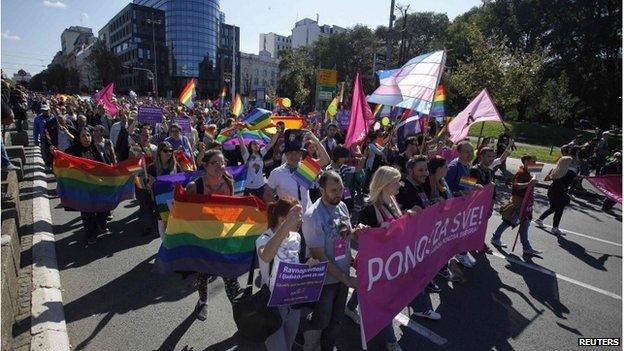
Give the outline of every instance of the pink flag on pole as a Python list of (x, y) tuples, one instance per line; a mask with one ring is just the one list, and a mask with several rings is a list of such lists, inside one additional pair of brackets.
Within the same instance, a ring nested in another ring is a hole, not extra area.
[(618, 175), (607, 175), (588, 177), (584, 177), (589, 182), (606, 196), (617, 202), (621, 204), (622, 202), (622, 175), (616, 174)]
[(115, 116), (118, 112), (119, 108), (112, 100), (114, 88), (114, 83), (111, 83), (101, 90), (94, 95), (93, 98), (96, 103), (103, 105), (105, 109), (111, 116)]
[(485, 233), (492, 204), (493, 186), (489, 185), (482, 190), (478, 190), (468, 196), (454, 198), (425, 208), (421, 214), (414, 216), (405, 216), (392, 222), (388, 228), (370, 228), (358, 236), (359, 250), (357, 260), (358, 296), (360, 303), (363, 339), (368, 342), (395, 318), (427, 285), (450, 258), (461, 252), (483, 249)]
[(351, 114), (346, 134), (344, 146), (348, 148), (363, 141), (366, 137), (369, 130), (369, 122), (374, 120), (374, 117), (366, 99), (362, 86), (360, 73), (358, 72), (355, 79), (352, 99)]
[(470, 104), (451, 121), (448, 126), (448, 130), (450, 134), (450, 140), (456, 143), (464, 139), (467, 135), (470, 127), (473, 123), (487, 121), (503, 121), (491, 97), (487, 91), (487, 89), (483, 89), (470, 103)]

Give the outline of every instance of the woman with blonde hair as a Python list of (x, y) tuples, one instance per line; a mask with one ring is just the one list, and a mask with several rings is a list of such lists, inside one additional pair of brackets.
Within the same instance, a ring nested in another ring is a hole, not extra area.
[[(401, 186), (401, 175), (400, 171), (393, 167), (387, 166), (381, 166), (374, 173), (369, 186), (369, 199), (367, 204), (361, 213), (359, 219), (360, 223), (372, 227), (376, 227), (387, 228), (390, 223), (404, 215), (395, 197), (398, 193)], [(435, 320), (441, 319), (441, 316), (432, 309), (430, 296), (424, 291), (414, 299), (411, 305), (415, 310), (415, 315)], [(392, 324), (392, 322), (380, 332), (382, 335), (388, 350), (401, 350), (396, 338)], [(354, 322), (359, 323), (359, 316), (355, 313), (355, 308), (358, 302), (356, 293), (353, 293), (351, 298), (348, 302), (344, 313), (351, 318)], [(407, 209), (406, 214), (416, 214), (411, 209)]]
[(569, 156), (563, 156), (558, 161), (556, 165), (545, 178), (545, 181), (552, 181), (547, 193), (549, 201), (550, 207), (535, 221), (538, 227), (543, 227), (543, 220), (554, 213), (552, 233), (558, 235), (562, 234), (559, 227), (564, 208), (570, 203), (570, 197), (568, 193), (570, 187), (576, 177), (576, 173), (572, 170), (570, 168), (573, 162), (573, 158)]

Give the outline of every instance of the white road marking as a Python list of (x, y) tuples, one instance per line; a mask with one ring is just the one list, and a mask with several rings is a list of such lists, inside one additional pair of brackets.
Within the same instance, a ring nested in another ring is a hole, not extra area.
[(622, 300), (621, 296), (616, 294), (591, 285), (560, 274), (546, 268), (528, 263), (508, 256), (506, 256), (497, 252), (494, 252), (490, 255), (507, 260), (509, 262), (520, 265), (527, 268), (555, 277), (559, 279), (588, 289), (613, 298), (618, 300)]
[[(449, 341), (445, 338), (440, 336), (434, 332), (422, 325), (414, 321), (403, 313), (399, 313), (394, 319), (396, 321), (400, 324), (406, 326), (411, 329), (415, 332), (426, 338), (433, 343), (437, 345), (444, 345)], [(348, 294), (347, 300), (349, 300), (354, 290), (350, 288)]]
[[(564, 229), (559, 228), (561, 231), (567, 233), (586, 238), (594, 240), (608, 244), (620, 247), (622, 247), (622, 244), (594, 237), (585, 234), (579, 233)], [(554, 227), (544, 224), (544, 225), (547, 229), (551, 229)]]

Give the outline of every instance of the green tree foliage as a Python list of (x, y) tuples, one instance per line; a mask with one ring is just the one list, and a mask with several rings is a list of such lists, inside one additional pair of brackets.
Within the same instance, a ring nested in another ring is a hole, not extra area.
[(30, 81), (30, 89), (36, 91), (45, 91), (69, 93), (79, 93), (79, 73), (74, 69), (68, 69), (59, 65), (50, 65), (47, 69), (33, 76)]
[[(544, 55), (536, 53), (524, 53), (517, 49), (508, 48), (503, 40), (495, 35), (488, 37), (484, 36), (475, 26), (471, 26), (466, 32), (471, 54), (464, 60), (460, 60), (448, 79), (450, 86), (460, 94), (470, 100), (484, 88), (488, 89), (500, 110), (509, 112), (517, 108), (521, 101), (530, 99), (535, 94), (539, 77), (540, 70), (544, 61)], [(517, 111), (521, 120), (523, 116)]]
[(310, 49), (303, 47), (292, 50), (285, 50), (281, 52), (281, 60), (279, 65), (280, 71), (279, 89), (278, 92), (280, 96), (284, 96), (292, 98), (296, 106), (301, 107), (313, 105), (313, 89), (315, 85), (315, 72), (314, 63), (312, 59)]
[(572, 126), (576, 115), (576, 107), (579, 101), (577, 97), (573, 96), (569, 91), (569, 78), (563, 73), (556, 79), (550, 79), (545, 83), (540, 104), (541, 109), (549, 116), (551, 121), (561, 125)]
[(104, 41), (98, 39), (93, 45), (91, 53), (88, 58), (89, 69), (93, 70), (92, 73), (99, 86), (102, 86), (111, 82), (115, 82), (119, 76), (121, 69), (121, 62), (119, 58), (110, 51), (108, 50)]

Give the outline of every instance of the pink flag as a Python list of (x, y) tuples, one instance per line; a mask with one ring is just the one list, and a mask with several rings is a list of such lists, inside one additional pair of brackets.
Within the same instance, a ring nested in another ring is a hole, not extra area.
[(360, 143), (365, 139), (369, 129), (369, 122), (375, 119), (374, 118), (371, 110), (366, 100), (361, 81), (360, 73), (358, 72), (355, 79), (351, 110), (351, 114), (346, 134), (344, 146), (348, 148), (352, 145)]
[(487, 121), (503, 121), (491, 97), (485, 88), (483, 89), (477, 97), (472, 100), (470, 104), (451, 121), (448, 126), (448, 130), (450, 134), (450, 140), (456, 143), (464, 139), (468, 134), (469, 128), (473, 123)]
[(595, 187), (605, 195), (615, 201), (621, 204), (622, 202), (622, 175), (616, 174), (618, 175), (607, 175), (588, 177), (584, 178), (591, 183)]
[(114, 89), (114, 83), (111, 83), (101, 90), (94, 95), (93, 98), (96, 103), (103, 105), (106, 110), (110, 116), (114, 116), (119, 112), (119, 108), (112, 100), (113, 93)]
[(358, 236), (359, 253), (356, 260), (357, 264), (358, 294), (364, 340), (369, 341), (394, 319), (427, 285), (450, 258), (463, 251), (483, 249), (489, 214), (492, 206), (493, 185), (489, 185), (482, 190), (478, 190), (468, 196), (454, 198), (425, 208), (421, 214), (414, 216), (405, 216), (392, 222), (387, 229), (379, 228), (368, 229)]

